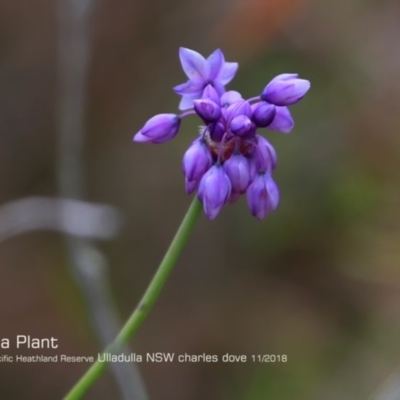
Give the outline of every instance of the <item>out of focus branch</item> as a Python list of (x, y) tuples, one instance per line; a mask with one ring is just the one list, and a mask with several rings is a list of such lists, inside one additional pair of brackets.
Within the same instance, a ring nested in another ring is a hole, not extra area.
[(85, 238), (102, 239), (109, 239), (115, 236), (120, 227), (120, 219), (117, 211), (110, 206), (90, 203), (76, 200), (63, 199), (40, 197), (29, 197), (10, 202), (0, 206), (0, 242), (12, 237), (25, 233), (33, 231), (45, 230), (56, 231), (67, 234)]
[[(85, 134), (84, 121), (88, 67), (90, 51), (90, 15), (93, 10), (94, 0), (61, 0), (58, 12), (59, 34), (59, 73), (60, 95), (58, 127), (59, 133), (59, 161), (58, 172), (59, 190), (62, 197), (83, 199), (85, 194), (83, 146)], [(120, 326), (108, 283), (108, 265), (107, 260), (91, 241), (75, 237), (67, 236), (66, 241), (71, 269), (86, 298), (95, 331), (104, 347), (110, 343), (118, 332)], [(124, 399), (146, 400), (147, 396), (136, 364), (120, 363), (112, 363), (113, 372)]]

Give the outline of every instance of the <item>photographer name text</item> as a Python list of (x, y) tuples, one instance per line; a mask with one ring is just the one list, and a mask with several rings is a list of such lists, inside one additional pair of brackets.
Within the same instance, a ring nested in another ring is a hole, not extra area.
[(144, 355), (134, 353), (126, 354), (115, 354), (106, 352), (97, 354), (97, 357), (93, 356), (75, 356), (60, 354), (51, 356), (45, 355), (0, 355), (0, 363), (24, 362), (27, 363), (44, 362), (79, 363), (92, 363), (96, 361), (102, 363), (119, 363), (128, 362), (140, 363), (144, 362), (153, 363), (170, 363), (174, 362), (183, 363), (215, 363), (219, 362), (228, 363), (245, 363), (249, 362), (258, 363), (277, 363), (281, 362), (285, 363), (289, 360), (286, 354), (256, 354), (249, 355), (224, 353), (226, 354), (190, 354), (186, 353), (182, 354), (155, 352), (157, 353), (147, 353)]

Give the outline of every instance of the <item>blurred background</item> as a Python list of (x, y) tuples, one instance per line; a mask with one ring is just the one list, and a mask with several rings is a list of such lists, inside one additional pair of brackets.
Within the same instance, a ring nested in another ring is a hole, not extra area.
[[(266, 133), (278, 152), (279, 162), (275, 177), (281, 191), (281, 206), (262, 223), (251, 217), (244, 199), (225, 209), (215, 222), (202, 217), (157, 303), (130, 346), (138, 355), (156, 351), (195, 354), (287, 354), (287, 363), (139, 363), (150, 400), (315, 400), (400, 399), (400, 178), (400, 96), (399, 71), (400, 3), (395, 0), (312, 1), (308, 0), (245, 0), (83, 1), (79, 10), (72, 1), (0, 1), (0, 226), (2, 231), (15, 220), (9, 216), (11, 202), (33, 196), (50, 199), (60, 196), (111, 206), (123, 222), (117, 233), (97, 242), (100, 230), (109, 228), (109, 218), (82, 239), (66, 239), (62, 229), (40, 229), (0, 238), (0, 338), (14, 338), (16, 334), (59, 338), (59, 353), (71, 355), (96, 355), (108, 335), (101, 339), (74, 266), (74, 244), (96, 252), (92, 268), (105, 268), (121, 322), (127, 318), (143, 293), (191, 201), (185, 193), (180, 159), (197, 131), (197, 121), (185, 121), (178, 138), (162, 146), (133, 144), (132, 136), (152, 114), (176, 111), (179, 100), (172, 87), (186, 80), (179, 63), (178, 48), (184, 46), (208, 55), (219, 46), (228, 60), (240, 62), (239, 72), (228, 88), (239, 90), (246, 97), (256, 96), (275, 74), (294, 71), (312, 82), (312, 89), (302, 102), (291, 108), (296, 124), (293, 134)], [(86, 363), (0, 363), (0, 399), (60, 399), (88, 367)], [(123, 397), (110, 370), (88, 393), (86, 399), (118, 399)], [(79, 221), (90, 230), (92, 222), (85, 210), (72, 209), (65, 219)], [(25, 210), (40, 221), (47, 213), (44, 207)], [(0, 354), (47, 354), (41, 351), (22, 352), (12, 348)], [(68, 159), (71, 148), (77, 151)]]

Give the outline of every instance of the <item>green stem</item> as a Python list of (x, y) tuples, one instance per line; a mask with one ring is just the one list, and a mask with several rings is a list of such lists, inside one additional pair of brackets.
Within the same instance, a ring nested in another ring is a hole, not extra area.
[[(166, 281), (186, 244), (196, 222), (201, 212), (201, 204), (195, 196), (176, 234), (158, 269), (151, 282), (138, 305), (127, 321), (114, 341), (104, 352), (114, 354), (120, 351), (123, 347), (136, 332), (148, 314), (158, 297)], [(96, 361), (82, 377), (64, 398), (64, 400), (74, 400), (81, 399), (88, 389), (96, 382), (107, 367), (108, 363), (104, 362)]]

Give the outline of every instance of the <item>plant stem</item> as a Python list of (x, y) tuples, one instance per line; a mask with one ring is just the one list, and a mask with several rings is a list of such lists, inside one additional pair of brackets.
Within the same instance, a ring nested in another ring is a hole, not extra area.
[[(151, 282), (135, 310), (127, 321), (114, 341), (103, 353), (117, 354), (122, 348), (136, 332), (148, 314), (158, 297), (166, 281), (186, 244), (189, 237), (201, 212), (201, 204), (195, 196), (172, 242)], [(76, 400), (81, 399), (88, 389), (96, 382), (107, 367), (108, 362), (100, 362), (98, 359), (81, 378), (64, 398), (64, 400)]]

